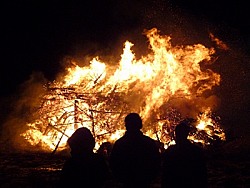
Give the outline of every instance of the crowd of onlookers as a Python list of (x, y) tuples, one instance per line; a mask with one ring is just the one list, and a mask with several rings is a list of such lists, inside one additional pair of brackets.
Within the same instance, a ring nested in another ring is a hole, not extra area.
[(160, 176), (160, 185), (162, 188), (173, 187), (185, 187), (200, 188), (207, 187), (207, 175), (206, 160), (202, 149), (187, 139), (190, 129), (190, 127), (187, 121), (183, 121), (178, 124), (175, 129), (175, 145), (169, 146), (166, 150), (162, 151), (156, 141), (141, 132), (143, 124), (140, 115), (136, 113), (129, 113), (124, 120), (126, 130), (125, 134), (112, 145), (108, 142), (102, 144), (97, 152), (93, 152), (95, 145), (95, 140), (90, 130), (86, 127), (82, 127), (76, 130), (68, 140), (71, 154), (70, 158), (65, 161), (61, 174), (59, 183), (59, 187), (82, 187), (97, 188), (106, 187), (106, 182), (112, 179), (118, 182), (121, 187), (126, 188), (149, 188), (154, 180)]

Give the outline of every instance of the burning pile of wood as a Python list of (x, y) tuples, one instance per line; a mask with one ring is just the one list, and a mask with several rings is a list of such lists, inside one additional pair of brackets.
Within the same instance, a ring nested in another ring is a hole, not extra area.
[(220, 82), (220, 76), (209, 69), (200, 70), (200, 62), (211, 63), (211, 56), (214, 52), (213, 48), (209, 49), (200, 44), (189, 46), (180, 46), (172, 47), (168, 36), (160, 36), (155, 28), (147, 32), (152, 52), (146, 56), (136, 60), (134, 53), (129, 49), (134, 45), (127, 41), (118, 66), (107, 65), (100, 61), (98, 57), (92, 59), (89, 66), (80, 67), (74, 63), (67, 70), (67, 74), (60, 80), (50, 83), (41, 99), (41, 104), (38, 111), (34, 113), (37, 118), (34, 122), (28, 124), (29, 130), (21, 135), (32, 145), (40, 144), (44, 148), (54, 151), (64, 146), (68, 137), (79, 127), (85, 126), (91, 130), (96, 139), (98, 147), (100, 144), (107, 141), (112, 142), (118, 138), (124, 133), (125, 129), (123, 120), (126, 115), (131, 112), (138, 112), (142, 117), (144, 126), (142, 131), (149, 136), (167, 145), (171, 144), (173, 140), (173, 135), (174, 129), (178, 122), (191, 117), (197, 121), (192, 123), (194, 130), (189, 138), (195, 141), (199, 141), (205, 144), (210, 144), (211, 140), (217, 138), (224, 139), (225, 135), (219, 125), (218, 121), (218, 117), (212, 114), (212, 106), (216, 106), (213, 97), (204, 97), (202, 96), (205, 91), (209, 91)]

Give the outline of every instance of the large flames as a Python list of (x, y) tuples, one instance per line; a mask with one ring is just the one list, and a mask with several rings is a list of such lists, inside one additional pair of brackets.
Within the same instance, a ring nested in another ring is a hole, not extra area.
[(112, 142), (121, 136), (124, 132), (123, 119), (130, 112), (138, 112), (143, 119), (144, 126), (142, 131), (151, 137), (160, 141), (167, 145), (173, 141), (173, 131), (176, 124), (186, 118), (192, 118), (196, 120), (193, 124), (194, 130), (189, 138), (207, 145), (215, 136), (225, 140), (225, 135), (219, 125), (218, 118), (212, 113), (213, 108), (216, 104), (215, 96), (211, 94), (211, 90), (220, 83), (220, 75), (205, 67), (212, 62), (215, 51), (213, 48), (207, 48), (201, 44), (181, 46), (171, 46), (171, 37), (160, 35), (157, 29), (153, 28), (145, 33), (149, 41), (150, 53), (137, 59), (134, 52), (131, 49), (133, 44), (127, 40), (124, 44), (123, 53), (118, 64), (114, 65), (106, 64), (96, 57), (90, 61), (89, 66), (79, 67), (75, 62), (73, 66), (67, 68), (67, 74), (61, 79), (49, 84), (46, 89), (46, 93), (42, 96), (41, 105), (38, 111), (33, 113), (39, 113), (39, 118), (31, 123), (27, 124), (28, 128), (22, 135), (31, 145), (40, 145), (43, 149), (50, 150), (59, 150), (65, 147), (66, 139), (79, 127), (85, 126), (91, 130), (97, 141), (97, 147), (102, 143), (106, 141)]

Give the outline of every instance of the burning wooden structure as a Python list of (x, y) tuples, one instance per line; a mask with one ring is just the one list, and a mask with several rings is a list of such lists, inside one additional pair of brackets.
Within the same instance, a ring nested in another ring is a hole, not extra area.
[[(118, 64), (114, 66), (101, 62), (98, 57), (93, 58), (89, 65), (81, 68), (75, 62), (72, 67), (67, 68), (67, 73), (63, 78), (52, 83), (46, 88), (46, 92), (41, 98), (41, 105), (38, 111), (33, 113), (39, 113), (38, 119), (27, 124), (28, 130), (21, 135), (32, 145), (40, 144), (45, 149), (54, 151), (64, 146), (68, 137), (79, 127), (84, 126), (89, 128), (95, 137), (97, 142), (97, 147), (102, 143), (108, 141), (113, 141), (120, 137), (124, 132), (123, 120), (126, 114), (130, 112), (137, 112), (141, 115), (144, 122), (143, 132), (151, 137), (160, 141), (167, 145), (173, 141), (173, 132), (176, 124), (180, 121), (188, 117), (196, 120), (193, 124), (193, 131), (189, 138), (195, 141), (200, 141), (205, 144), (209, 144), (211, 139), (217, 137), (223, 140), (225, 136), (219, 124), (218, 117), (212, 112), (216, 102), (212, 100), (214, 95), (212, 92), (213, 87), (218, 86), (220, 82), (220, 75), (207, 68), (200, 69), (202, 63), (204, 68), (205, 66), (215, 62), (213, 56), (215, 52), (213, 48), (207, 48), (203, 45), (199, 44), (183, 46), (172, 46), (170, 42), (171, 38), (168, 36), (161, 36), (155, 28), (148, 31), (146, 34), (149, 41), (151, 53), (138, 59), (131, 49), (133, 45), (130, 41), (125, 41), (123, 53)], [(209, 91), (212, 95), (208, 95)]]

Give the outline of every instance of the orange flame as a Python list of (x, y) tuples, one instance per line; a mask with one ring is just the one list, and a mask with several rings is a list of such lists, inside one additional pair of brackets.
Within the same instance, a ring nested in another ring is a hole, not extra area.
[[(113, 141), (120, 137), (124, 132), (123, 121), (125, 115), (132, 111), (137, 112), (142, 116), (144, 123), (143, 132), (150, 136), (167, 144), (173, 140), (172, 134), (174, 126), (182, 119), (186, 117), (187, 113), (183, 114), (176, 104), (190, 104), (189, 115), (193, 114), (197, 111), (196, 115), (198, 119), (197, 132), (201, 129), (207, 133), (206, 136), (210, 136), (216, 132), (206, 128), (208, 124), (215, 128), (218, 136), (224, 137), (223, 131), (208, 115), (212, 108), (207, 107), (205, 116), (198, 116), (198, 111), (205, 109), (196, 100), (197, 96), (202, 98), (202, 94), (206, 91), (211, 91), (213, 87), (218, 86), (220, 82), (220, 75), (209, 69), (201, 69), (201, 64), (211, 61), (211, 57), (216, 51), (212, 48), (207, 48), (201, 44), (182, 46), (172, 46), (170, 36), (161, 36), (155, 27), (145, 33), (149, 42), (150, 53), (137, 59), (135, 54), (131, 49), (134, 45), (127, 40), (124, 44), (123, 53), (119, 62), (118, 67), (105, 64), (97, 57), (93, 58), (90, 62), (89, 66), (79, 67), (75, 62), (75, 66), (67, 68), (67, 73), (62, 80), (58, 80), (53, 83), (47, 88), (47, 92), (43, 97), (43, 102), (39, 111), (40, 115), (40, 119), (28, 124), (28, 130), (21, 135), (32, 145), (36, 145), (38, 142), (42, 143), (42, 148), (50, 150), (59, 149), (64, 147), (67, 139), (74, 131), (77, 128), (83, 126), (90, 128), (97, 141), (97, 147), (104, 141)], [(195, 140), (195, 136), (191, 139)]]

